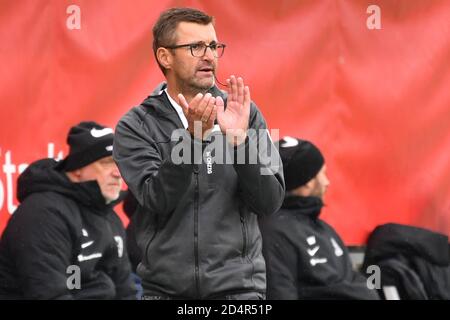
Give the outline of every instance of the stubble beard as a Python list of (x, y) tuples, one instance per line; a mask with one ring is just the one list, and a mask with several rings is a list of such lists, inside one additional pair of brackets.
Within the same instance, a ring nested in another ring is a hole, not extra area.
[(206, 81), (210, 79), (208, 79), (202, 78), (204, 79), (199, 79), (194, 76), (187, 80), (185, 80), (180, 83), (180, 87), (182, 88), (183, 92), (185, 92), (194, 96), (199, 93), (205, 94), (206, 93), (214, 86), (215, 82), (214, 76), (210, 81)]
[(178, 78), (177, 86), (180, 92), (187, 96), (190, 95), (193, 97), (197, 94), (200, 93), (204, 94), (208, 92), (215, 84), (215, 79), (214, 74), (210, 77), (198, 77), (197, 74), (198, 68), (194, 73), (190, 75), (180, 73), (175, 77)]
[(120, 195), (120, 191), (117, 191), (119, 192), (112, 194), (114, 193), (109, 194), (103, 193), (103, 197), (104, 197), (106, 205), (107, 204), (109, 204), (114, 201), (118, 199)]

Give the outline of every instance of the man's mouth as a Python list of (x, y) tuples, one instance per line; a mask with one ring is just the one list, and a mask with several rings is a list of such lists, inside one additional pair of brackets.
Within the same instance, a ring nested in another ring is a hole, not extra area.
[(213, 75), (214, 71), (214, 68), (212, 67), (203, 67), (198, 69), (198, 72), (202, 74)]
[(108, 186), (113, 187), (121, 187), (121, 184), (119, 183), (109, 183)]

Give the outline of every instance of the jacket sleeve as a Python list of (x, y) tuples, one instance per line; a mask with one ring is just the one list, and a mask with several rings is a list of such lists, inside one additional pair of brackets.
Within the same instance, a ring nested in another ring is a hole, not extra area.
[[(257, 215), (269, 215), (277, 211), (281, 206), (284, 199), (285, 187), (283, 174), (282, 163), (277, 149), (274, 145), (267, 129), (266, 122), (256, 106), (252, 102), (251, 117), (248, 133), (248, 137), (244, 143), (234, 148), (237, 159), (234, 163), (234, 167), (238, 176), (242, 199), (250, 206)], [(239, 161), (240, 155), (246, 155), (248, 160), (243, 164)]]
[(299, 282), (298, 269), (299, 271), (297, 251), (294, 243), (290, 242), (285, 235), (283, 230), (279, 230), (278, 226), (274, 225), (274, 220), (264, 221), (262, 226), (263, 238), (263, 251), (266, 262), (267, 282), (267, 298), (271, 300), (295, 300), (299, 299), (298, 288)]
[(71, 264), (72, 242), (70, 231), (65, 221), (59, 214), (49, 207), (44, 207), (37, 212), (35, 208), (39, 206), (37, 199), (33, 199), (37, 201), (30, 201), (22, 204), (22, 215), (12, 218), (17, 218), (11, 231), (12, 236), (11, 243), (16, 244), (10, 250), (14, 252), (16, 270), (20, 284), (19, 285), (23, 293), (24, 299), (74, 299), (68, 287), (68, 282), (69, 278), (72, 274), (68, 272), (68, 268)]
[(108, 265), (112, 267), (113, 269), (110, 274), (115, 285), (116, 295), (115, 299), (128, 300), (136, 300), (136, 293), (137, 291), (132, 274), (131, 266), (127, 250), (127, 241), (125, 231), (121, 222), (117, 215), (114, 216), (115, 222), (115, 228), (120, 235), (122, 243), (118, 244), (118, 251), (115, 250), (115, 246), (112, 254), (114, 258), (111, 259)]
[[(183, 195), (187, 190), (191, 182), (192, 178), (193, 167), (192, 162), (186, 163), (175, 164), (170, 157), (163, 159), (158, 148), (157, 142), (152, 139), (145, 123), (138, 119), (136, 113), (129, 113), (121, 119), (116, 128), (113, 152), (113, 156), (120, 170), (122, 176), (135, 197), (141, 205), (149, 211), (155, 214), (160, 218), (165, 217), (176, 208)], [(191, 148), (191, 141), (190, 136), (185, 129), (185, 135), (178, 144), (185, 144), (179, 149)]]

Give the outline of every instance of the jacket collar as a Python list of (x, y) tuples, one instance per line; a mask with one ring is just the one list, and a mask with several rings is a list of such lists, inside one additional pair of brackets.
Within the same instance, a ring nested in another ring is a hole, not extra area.
[(106, 204), (97, 181), (89, 181), (78, 183), (71, 182), (64, 172), (61, 172), (57, 167), (58, 163), (53, 159), (46, 158), (31, 163), (25, 171), (19, 176), (17, 190), (17, 196), (20, 202), (24, 202), (25, 198), (34, 193), (45, 192), (52, 191), (63, 195), (72, 199), (78, 203), (92, 209), (97, 212), (101, 213), (105, 212), (106, 208), (112, 206)]
[(303, 197), (299, 196), (287, 195), (283, 203), (282, 208), (290, 210), (295, 211), (296, 214), (304, 215), (309, 217), (313, 219), (318, 219), (319, 215), (320, 215), (323, 204), (322, 200), (318, 197)]

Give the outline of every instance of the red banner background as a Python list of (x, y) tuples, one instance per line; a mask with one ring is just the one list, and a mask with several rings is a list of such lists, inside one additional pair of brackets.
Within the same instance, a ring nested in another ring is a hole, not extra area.
[[(0, 0), (0, 56), (2, 63), (0, 75), (0, 233), (17, 204), (15, 193), (17, 175), (31, 162), (39, 158), (63, 156), (67, 151), (65, 137), (70, 126), (82, 120), (94, 120), (114, 127), (120, 117), (132, 106), (140, 103), (163, 78), (153, 58), (151, 28), (161, 11), (171, 6), (193, 6), (215, 15), (218, 38), (228, 46), (220, 62), (219, 79), (223, 82), (230, 74), (241, 75), (250, 86), (253, 99), (263, 112), (271, 129), (280, 129), (280, 134), (300, 137), (314, 141), (324, 151), (331, 183), (322, 217), (334, 226), (348, 244), (362, 244), (371, 230), (378, 224), (393, 222), (417, 225), (448, 234), (450, 227), (450, 1), (403, 0), (395, 1), (284, 0), (270, 1), (244, 0), (211, 1), (123, 0)], [(380, 22), (380, 29), (370, 29), (374, 21)], [(379, 15), (372, 11), (370, 5), (379, 7)]]

